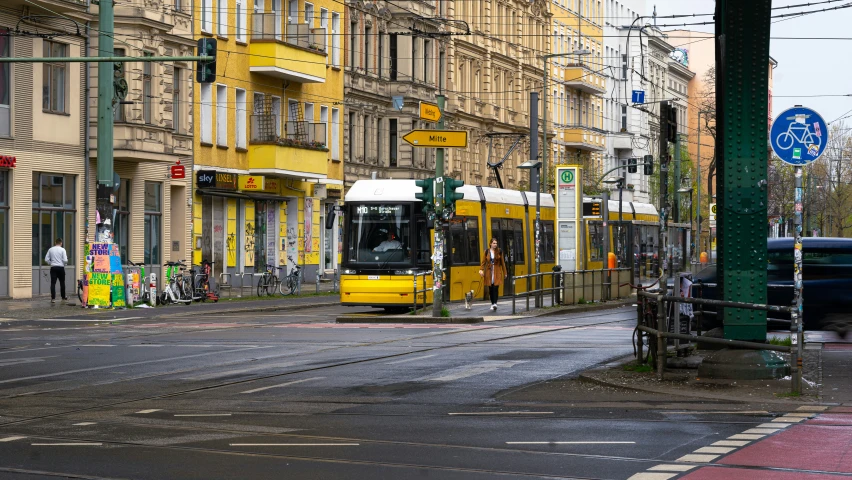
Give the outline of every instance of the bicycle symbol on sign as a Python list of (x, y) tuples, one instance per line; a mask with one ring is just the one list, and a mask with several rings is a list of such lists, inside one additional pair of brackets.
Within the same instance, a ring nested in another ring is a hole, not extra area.
[[(786, 117), (787, 120), (794, 120), (788, 126), (787, 131), (778, 135), (776, 139), (776, 144), (779, 149), (784, 150), (790, 149), (794, 144), (794, 140), (806, 146), (816, 145), (818, 152), (821, 145), (821, 137), (816, 135), (812, 132), (809, 124), (796, 122), (796, 117)], [(803, 115), (807, 119), (811, 115)]]

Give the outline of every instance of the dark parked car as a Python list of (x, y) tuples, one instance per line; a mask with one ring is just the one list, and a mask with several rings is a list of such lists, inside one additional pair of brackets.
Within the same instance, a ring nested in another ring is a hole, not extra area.
[[(852, 323), (852, 238), (805, 237), (803, 241), (803, 303), (804, 325), (806, 329), (822, 329), (847, 330)], [(794, 238), (773, 238), (767, 240), (767, 298), (770, 305), (792, 305)], [(711, 266), (698, 272), (693, 278), (695, 282), (717, 284), (717, 266)], [(703, 287), (702, 297), (712, 299), (720, 299), (718, 287)], [(709, 314), (703, 322), (704, 329), (721, 326), (721, 319)], [(784, 320), (789, 326), (789, 315), (769, 314), (769, 317)], [(782, 326), (783, 322), (772, 322), (776, 326)]]

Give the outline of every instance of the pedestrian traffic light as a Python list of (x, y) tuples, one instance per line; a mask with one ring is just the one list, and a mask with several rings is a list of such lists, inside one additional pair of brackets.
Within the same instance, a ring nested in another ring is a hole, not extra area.
[(675, 143), (677, 140), (677, 111), (673, 103), (669, 101), (665, 101), (660, 103), (660, 123), (663, 133), (665, 139), (669, 142)]
[(415, 185), (421, 189), (421, 192), (416, 192), (415, 197), (423, 202), (422, 209), (425, 214), (434, 210), (434, 178), (426, 178), (428, 179), (416, 180)]
[(465, 183), (461, 180), (456, 180), (445, 176), (444, 181), (444, 201), (446, 206), (454, 208), (456, 201), (464, 199), (464, 194), (461, 192), (456, 192), (456, 189), (462, 187)]
[(637, 173), (637, 158), (629, 158), (628, 161), (628, 173)]
[(654, 159), (653, 155), (645, 155), (644, 157), (643, 155), (644, 173), (646, 175), (652, 175), (653, 173), (653, 165)]
[(197, 43), (197, 56), (208, 56), (213, 57), (213, 61), (197, 61), (197, 82), (202, 83), (211, 83), (215, 81), (216, 73), (217, 39), (209, 38), (200, 38)]

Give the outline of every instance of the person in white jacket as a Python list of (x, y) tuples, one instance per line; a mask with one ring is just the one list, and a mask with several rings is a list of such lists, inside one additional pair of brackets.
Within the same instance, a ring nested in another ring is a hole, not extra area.
[(55, 285), (58, 278), (59, 279), (61, 296), (62, 300), (68, 300), (66, 295), (65, 274), (65, 266), (68, 261), (66, 250), (63, 247), (63, 242), (61, 238), (57, 238), (54, 246), (49, 249), (45, 257), (45, 262), (50, 265), (51, 282), (50, 286), (51, 296), (51, 303), (55, 303), (56, 292), (55, 291)]

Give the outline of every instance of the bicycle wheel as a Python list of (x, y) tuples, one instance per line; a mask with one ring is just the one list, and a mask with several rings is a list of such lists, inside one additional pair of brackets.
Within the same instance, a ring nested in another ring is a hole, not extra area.
[(260, 297), (264, 296), (266, 294), (268, 287), (267, 280), (268, 274), (265, 274), (260, 277), (257, 288), (257, 296)]
[(277, 276), (271, 274), (270, 279), (270, 284), (267, 289), (267, 296), (274, 296), (275, 292), (280, 289), (280, 281)]
[(296, 275), (291, 275), (289, 276), (288, 277), (288, 285), (289, 295), (293, 295), (297, 293), (298, 285), (298, 276)]
[(82, 280), (78, 280), (77, 283), (77, 295), (78, 299), (81, 303), (81, 305), (83, 301), (82, 296), (83, 285), (82, 287)]
[(787, 150), (793, 146), (794, 140), (793, 135), (788, 132), (783, 132), (777, 136), (776, 141), (777, 146), (782, 150)]

